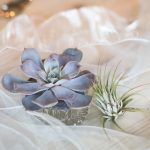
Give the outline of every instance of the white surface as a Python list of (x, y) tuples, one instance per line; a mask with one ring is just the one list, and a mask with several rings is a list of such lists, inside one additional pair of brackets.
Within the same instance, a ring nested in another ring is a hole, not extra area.
[[(142, 24), (137, 20), (135, 24), (129, 25), (125, 19), (120, 17), (109, 10), (102, 8), (93, 7), (89, 8), (82, 8), (78, 10), (73, 10), (61, 13), (47, 20), (37, 27), (35, 27), (32, 19), (25, 15), (20, 16), (8, 24), (5, 29), (0, 32), (0, 76), (7, 72), (11, 72), (23, 77), (25, 76), (18, 70), (20, 62), (20, 54), (24, 47), (36, 47), (43, 57), (53, 52), (62, 52), (65, 48), (72, 47), (77, 47), (83, 51), (84, 55), (82, 63), (84, 67), (96, 72), (97, 66), (100, 58), (102, 67), (107, 62), (110, 67), (122, 60), (119, 70), (120, 72), (126, 71), (126, 79), (124, 83), (131, 87), (143, 83), (150, 83), (150, 50), (149, 52), (150, 42), (148, 37), (148, 33), (143, 30), (140, 34), (137, 34)], [(125, 133), (107, 129), (107, 131), (109, 138), (105, 135), (104, 130), (100, 128), (99, 115), (95, 108), (91, 107), (89, 114), (83, 126), (77, 127), (67, 127), (55, 119), (39, 113), (35, 114), (41, 117), (51, 125), (49, 127), (21, 107), (21, 95), (16, 96), (9, 93), (1, 87), (0, 92), (0, 149), (9, 150), (31, 150), (47, 150), (52, 149), (61, 150), (89, 150), (143, 150), (150, 147), (150, 114), (132, 113), (128, 113), (118, 120), (120, 125), (129, 133)], [(149, 94), (150, 88), (148, 88), (142, 91), (147, 98), (135, 98), (135, 102), (130, 104), (139, 107), (150, 108)], [(115, 129), (110, 124), (110, 128)]]

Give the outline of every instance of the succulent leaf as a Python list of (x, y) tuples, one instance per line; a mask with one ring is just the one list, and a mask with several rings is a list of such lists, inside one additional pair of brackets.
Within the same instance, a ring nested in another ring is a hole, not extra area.
[(34, 100), (39, 97), (42, 93), (43, 92), (40, 92), (32, 95), (28, 95), (26, 96), (22, 99), (22, 103), (25, 108), (25, 109), (30, 110), (38, 110), (42, 108), (37, 105), (33, 103), (33, 99)]
[(83, 55), (81, 51), (76, 48), (70, 48), (66, 49), (63, 53), (65, 57), (66, 55), (67, 61), (75, 61), (80, 62), (82, 58)]
[(72, 78), (76, 77), (79, 73), (80, 65), (79, 66), (78, 62), (74, 61), (71, 61), (67, 63), (64, 67), (61, 73), (61, 76), (66, 78), (67, 77)]
[(61, 86), (55, 86), (57, 87), (53, 87), (52, 90), (57, 98), (58, 100), (62, 100), (66, 102), (65, 103), (69, 106), (67, 107), (72, 107), (74, 108), (79, 107), (83, 107), (88, 106), (92, 98), (91, 96), (87, 96), (82, 94), (77, 93), (71, 90)]
[(41, 72), (42, 70), (39, 65), (35, 64), (32, 60), (28, 60), (24, 61), (24, 62), (21, 66), (21, 68), (26, 75), (28, 76), (37, 79), (35, 78), (39, 78), (39, 76), (38, 72)]
[(37, 98), (32, 101), (34, 103), (43, 108), (50, 107), (51, 107), (57, 104), (58, 103), (57, 99), (54, 94), (53, 94), (51, 90), (48, 90), (46, 91), (41, 95)]
[(62, 84), (62, 86), (66, 87), (67, 88), (71, 89), (75, 91), (84, 91), (90, 88), (92, 85), (95, 78), (93, 74), (92, 73), (89, 73), (82, 75), (73, 79), (67, 81)]
[(59, 68), (59, 63), (56, 59), (52, 58), (48, 57), (50, 58), (45, 59), (44, 64), (44, 68), (46, 72), (50, 72), (51, 71), (55, 68)]
[(38, 65), (41, 66), (41, 60), (39, 55), (34, 48), (25, 48), (21, 56), (21, 60), (23, 64), (26, 60), (31, 60)]
[(66, 64), (66, 58), (61, 54), (52, 54), (48, 57), (50, 57), (50, 59), (54, 59), (58, 62), (59, 62), (60, 69), (62, 67)]
[(38, 83), (33, 82), (35, 83), (33, 83), (28, 81), (21, 80), (21, 79), (14, 76), (10, 74), (6, 74), (3, 78), (2, 81), (3, 87), (9, 91), (15, 93), (21, 93), (26, 95), (30, 95), (35, 93), (39, 93), (37, 92), (45, 90), (48, 88), (44, 86), (43, 86)]

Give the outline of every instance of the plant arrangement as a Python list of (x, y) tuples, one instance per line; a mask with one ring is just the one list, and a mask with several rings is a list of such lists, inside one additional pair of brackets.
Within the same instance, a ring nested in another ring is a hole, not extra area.
[(56, 111), (51, 115), (56, 114), (57, 118), (61, 119), (57, 116), (58, 114), (57, 112), (61, 111), (59, 114), (60, 116), (64, 111), (64, 115), (60, 117), (65, 117), (67, 112), (69, 112), (67, 119), (71, 119), (70, 110), (74, 109), (77, 110), (88, 107), (92, 99), (93, 98), (86, 93), (92, 85), (95, 78), (94, 74), (86, 70), (81, 70), (80, 62), (82, 58), (82, 52), (75, 48), (69, 48), (65, 50), (62, 54), (52, 54), (46, 59), (42, 60), (36, 50), (32, 48), (26, 48), (23, 52), (21, 56), (21, 68), (24, 73), (29, 77), (27, 81), (19, 78), (11, 74), (7, 74), (3, 76), (2, 83), (3, 87), (7, 90), (14, 93), (21, 93), (25, 95), (22, 100), (22, 103), (25, 109), (32, 111), (43, 110), (43, 111), (48, 110), (47, 113), (51, 114), (52, 110)]
[[(21, 58), (21, 70), (28, 76), (28, 80), (24, 80), (19, 78), (14, 75), (10, 74), (5, 74), (2, 79), (2, 84), (5, 89), (13, 93), (21, 93), (25, 96), (22, 99), (22, 103), (26, 110), (35, 111), (41, 111), (57, 118), (69, 125), (76, 124), (81, 124), (88, 112), (88, 108), (93, 98), (93, 103), (100, 111), (102, 115), (103, 119), (103, 125), (104, 129), (107, 121), (113, 122), (118, 128), (123, 129), (117, 124), (116, 120), (126, 112), (128, 111), (133, 112), (150, 112), (149, 110), (140, 108), (129, 107), (128, 104), (134, 100), (134, 96), (138, 94), (137, 90), (140, 86), (120, 92), (119, 90), (121, 86), (121, 81), (125, 78), (125, 74), (118, 75), (117, 70), (118, 66), (114, 69), (107, 70), (107, 66), (103, 71), (101, 68), (96, 78), (94, 74), (87, 70), (81, 70), (80, 62), (83, 56), (82, 52), (75, 48), (69, 48), (65, 50), (62, 54), (52, 54), (46, 59), (42, 60), (36, 50), (32, 48), (28, 48), (23, 51)], [(93, 89), (93, 94), (91, 97), (88, 93), (88, 90), (92, 87)]]
[[(106, 65), (104, 70), (100, 69), (96, 79), (93, 85), (93, 103), (98, 109), (101, 113), (103, 118), (103, 123), (102, 121), (103, 127), (104, 129), (108, 120), (115, 124), (119, 129), (124, 130), (123, 128), (118, 125), (117, 120), (120, 116), (123, 116), (125, 112), (146, 112), (150, 113), (150, 112), (148, 109), (131, 107), (128, 106), (129, 103), (134, 100), (134, 96), (136, 95), (140, 95), (138, 91), (138, 88), (145, 85), (141, 85), (133, 88), (129, 88), (125, 86), (121, 84), (122, 80), (125, 79), (125, 74), (118, 74), (117, 71), (118, 65), (113, 69), (107, 70), (107, 65)], [(120, 87), (128, 88), (128, 89), (123, 92), (121, 92), (119, 91)]]

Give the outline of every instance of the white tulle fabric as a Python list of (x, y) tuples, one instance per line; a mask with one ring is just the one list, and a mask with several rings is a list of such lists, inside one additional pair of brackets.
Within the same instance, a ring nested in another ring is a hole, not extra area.
[[(142, 23), (138, 20), (129, 25), (124, 18), (120, 17), (111, 11), (103, 8), (92, 7), (78, 9), (64, 12), (50, 18), (44, 22), (37, 26), (29, 16), (23, 15), (20, 16), (11, 21), (0, 33), (0, 75), (1, 77), (6, 73), (10, 72), (25, 78), (24, 74), (19, 71), (20, 55), (24, 47), (35, 47), (40, 53), (43, 58), (51, 53), (61, 53), (65, 48), (72, 47), (76, 47), (82, 50), (84, 55), (82, 62), (83, 67), (88, 69), (95, 73), (96, 73), (98, 63), (102, 67), (107, 63), (109, 68), (121, 61), (119, 68), (119, 72), (126, 72), (126, 79), (122, 82), (129, 87), (147, 83), (150, 83), (150, 43), (147, 32), (139, 29), (141, 29)], [(150, 114), (140, 113), (125, 113), (124, 116), (118, 119), (118, 123), (126, 132), (117, 131), (117, 130), (111, 123), (107, 124), (107, 137), (101, 125), (101, 116), (95, 107), (91, 105), (88, 115), (82, 126), (66, 126), (57, 120), (42, 113), (26, 111), (21, 104), (21, 99), (22, 95), (16, 94), (12, 94), (4, 90), (2, 86), (0, 86), (0, 150), (147, 150), (150, 146)], [(150, 108), (150, 86), (146, 86), (142, 91), (140, 97), (135, 97), (135, 100), (129, 105), (142, 108)]]

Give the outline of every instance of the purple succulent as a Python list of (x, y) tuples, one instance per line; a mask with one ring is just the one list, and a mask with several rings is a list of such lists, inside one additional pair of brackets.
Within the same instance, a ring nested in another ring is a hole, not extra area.
[(79, 63), (82, 58), (82, 52), (75, 48), (69, 48), (65, 50), (62, 54), (52, 54), (46, 59), (42, 61), (39, 55), (35, 50), (36, 49), (28, 48), (23, 51), (21, 58), (22, 65), (21, 66), (22, 71), (29, 77), (28, 81), (23, 80), (13, 75), (9, 74), (4, 75), (2, 82), (4, 88), (11, 92), (16, 93), (21, 93), (25, 95), (22, 100), (22, 103), (27, 110), (37, 110), (43, 108), (53, 107), (68, 108), (75, 108), (84, 107), (88, 106), (91, 101), (91, 96), (86, 95), (86, 91), (90, 88), (94, 80), (94, 75), (90, 72), (85, 70), (80, 72), (80, 67)]

